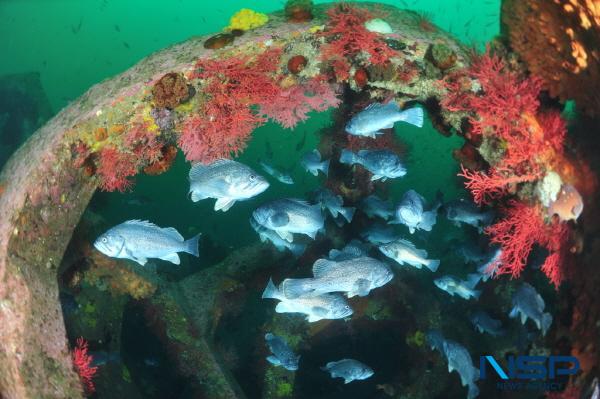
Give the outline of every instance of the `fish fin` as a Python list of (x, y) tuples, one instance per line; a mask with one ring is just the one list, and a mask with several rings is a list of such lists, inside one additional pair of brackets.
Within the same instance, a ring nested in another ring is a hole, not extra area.
[(161, 230), (166, 233), (173, 236), (174, 237), (179, 241), (183, 242), (184, 240), (184, 238), (175, 228), (171, 227), (165, 227), (167, 228), (162, 228)]
[(540, 294), (536, 292), (535, 297), (536, 305), (541, 309), (543, 309), (545, 307), (545, 303), (543, 299)]
[(270, 333), (266, 333), (265, 336), (265, 340), (269, 341), (270, 340), (274, 338), (275, 338), (274, 334)]
[(399, 116), (399, 120), (400, 120), (420, 128), (423, 126), (423, 109), (419, 107), (413, 107), (415, 108), (408, 109), (401, 112)]
[(448, 372), (451, 373), (454, 369), (451, 363), (448, 363)]
[(399, 104), (392, 100), (384, 104), (379, 104), (382, 109), (385, 109), (391, 111), (400, 111), (400, 109)]
[(305, 251), (307, 246), (304, 244), (293, 244), (288, 248), (296, 258), (301, 256)]
[(161, 257), (159, 257), (159, 259), (167, 261), (177, 265), (181, 264), (180, 263), (180, 259), (177, 253), (171, 253), (173, 254), (168, 254)]
[(185, 246), (185, 251), (190, 254), (194, 256), (199, 257), (199, 240), (202, 234), (203, 233), (200, 233), (195, 236), (189, 239), (184, 242)]
[(394, 124), (393, 123), (388, 125), (387, 125), (382, 128), (384, 129), (390, 129), (394, 128)]
[(521, 312), (520, 315), (521, 324), (525, 324), (527, 320), (527, 315), (523, 312)]
[(316, 322), (321, 320), (323, 319), (315, 315), (310, 314), (312, 315), (308, 315), (306, 319), (307, 321), (313, 323), (311, 322)]
[(311, 313), (321, 319), (326, 317), (328, 313), (328, 311), (326, 308), (318, 306), (316, 306), (311, 308)]
[(342, 207), (340, 211), (341, 215), (345, 218), (348, 223), (351, 223), (352, 220), (356, 209), (355, 207)]
[(481, 279), (481, 274), (477, 273), (471, 273), (467, 275), (466, 285), (470, 288), (472, 289), (475, 288)]
[(289, 215), (285, 212), (276, 212), (270, 216), (269, 219), (270, 224), (275, 228), (279, 228), (284, 226), (288, 224), (289, 222)]
[(293, 308), (286, 302), (280, 302), (276, 305), (275, 309), (276, 313), (293, 313), (297, 312), (297, 310)]
[(293, 234), (289, 232), (280, 230), (275, 230), (278, 235), (284, 240), (291, 243), (293, 242)]
[[(405, 239), (399, 239), (395, 241), (401, 244), (414, 250), (418, 251), (418, 250), (413, 243)], [(426, 254), (425, 256), (427, 256)]]
[(410, 234), (414, 234), (415, 232), (415, 228), (411, 226), (409, 228), (408, 226), (409, 232)]
[(214, 208), (215, 211), (223, 210), (221, 211), (225, 212), (231, 208), (235, 203), (236, 201), (235, 199), (227, 198), (218, 198), (215, 203)]
[(281, 365), (281, 361), (276, 357), (272, 355), (271, 355), (266, 358), (267, 361), (276, 366), (280, 366)]
[(129, 220), (122, 223), (124, 225), (131, 225), (144, 227), (161, 229), (160, 227), (155, 224), (151, 222), (146, 220), (141, 220), (136, 219), (132, 220)]
[(437, 211), (429, 211), (423, 212), (421, 221), (419, 224), (419, 228), (420, 228), (426, 231), (431, 231), (433, 227), (436, 223), (437, 217)]
[(427, 269), (428, 267), (432, 272), (436, 272), (440, 264), (440, 260), (434, 259), (429, 259), (427, 264), (426, 265)]
[(547, 331), (552, 323), (552, 317), (550, 313), (543, 313), (541, 323), (541, 327), (542, 335), (544, 335), (545, 336)]
[(195, 190), (190, 190), (189, 194), (188, 194), (190, 199), (194, 202), (198, 202), (198, 201), (206, 199), (208, 197), (202, 194)]
[(351, 378), (344, 378), (344, 384), (347, 384), (353, 381), (353, 379)]
[[(333, 261), (325, 259), (318, 259), (313, 265), (312, 269), (314, 278), (320, 278), (325, 276), (335, 267), (337, 263)], [(333, 253), (334, 256), (341, 254), (341, 251), (336, 251), (338, 252)], [(334, 250), (330, 252), (330, 256), (331, 255)]]
[(373, 132), (368, 133), (370, 134), (366, 134), (366, 138), (367, 137), (375, 139), (378, 135), (382, 135), (385, 133), (381, 131), (375, 131)]
[(281, 284), (281, 291), (284, 297), (288, 299), (293, 299), (308, 295), (314, 292), (314, 288), (309, 284), (314, 280), (310, 278), (304, 278), (302, 279), (285, 279)]
[[(365, 279), (358, 279), (354, 284), (353, 290), (352, 293), (362, 297), (369, 295), (371, 283), (369, 280)], [(350, 297), (350, 295), (347, 296)]]
[(266, 288), (265, 289), (262, 294), (262, 298), (265, 299), (281, 299), (282, 297), (281, 293), (275, 285), (272, 279), (273, 278), (270, 278)]
[[(479, 389), (475, 384), (473, 381), (471, 384), (468, 384), (468, 390), (467, 399), (472, 399), (476, 398), (479, 394), (480, 393)], [(478, 369), (476, 375), (478, 375), (479, 371)]]
[(322, 172), (323, 172), (325, 176), (328, 176), (328, 173), (330, 164), (330, 160), (326, 160), (322, 162), (320, 168)]
[(383, 176), (382, 175), (378, 175), (376, 174), (372, 176), (370, 180), (372, 181), (376, 181), (377, 180), (382, 179)]
[(314, 231), (304, 233), (309, 236), (311, 239), (315, 240), (316, 238), (316, 236), (318, 232), (318, 230)]
[(509, 314), (510, 319), (511, 318), (515, 318), (517, 317), (519, 312), (517, 306), (514, 306)]
[(472, 292), (472, 296), (477, 300), (478, 300), (482, 292), (481, 290), (473, 290)]
[(192, 165), (188, 175), (189, 180), (192, 181), (199, 179), (204, 172), (208, 169), (208, 166), (200, 163), (195, 163), (197, 164)]
[(318, 176), (318, 170), (314, 169), (316, 170), (307, 170), (308, 172), (314, 176)]
[(352, 165), (352, 164), (356, 163), (357, 159), (357, 156), (352, 151), (345, 149), (343, 149), (341, 153), (339, 161), (340, 163)]

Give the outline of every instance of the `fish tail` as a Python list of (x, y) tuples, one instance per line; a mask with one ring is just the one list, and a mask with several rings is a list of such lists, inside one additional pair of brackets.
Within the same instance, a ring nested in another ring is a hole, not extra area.
[(472, 296), (477, 300), (478, 300), (482, 292), (481, 290), (473, 290), (472, 292)]
[[(472, 383), (468, 385), (468, 390), (467, 399), (472, 399), (476, 398), (479, 394), (479, 389), (473, 381)], [(479, 373), (479, 370), (477, 370), (477, 373)]]
[(340, 212), (345, 219), (346, 219), (348, 223), (351, 223), (352, 220), (356, 209), (355, 207), (342, 207), (340, 211)]
[(306, 245), (304, 244), (292, 244), (289, 249), (295, 257), (299, 257), (303, 254), (306, 249)]
[(399, 116), (400, 120), (420, 128), (423, 124), (423, 109), (419, 107), (415, 107), (410, 109), (402, 111)]
[(355, 155), (352, 151), (345, 149), (343, 149), (340, 156), (340, 163), (353, 165), (352, 164), (356, 163), (356, 153)]
[(275, 285), (272, 279), (273, 278), (270, 278), (267, 286), (263, 292), (262, 297), (264, 299), (279, 299), (281, 298), (281, 294)]
[(492, 210), (491, 210), (484, 213), (481, 219), (481, 225), (484, 226), (490, 226), (493, 221), (495, 217), (495, 212)]
[(426, 265), (432, 272), (436, 272), (440, 264), (440, 260), (434, 259), (430, 259)]
[(321, 167), (320, 168), (325, 175), (326, 176), (328, 176), (328, 173), (330, 164), (330, 160), (326, 160), (321, 163)]
[(314, 279), (308, 278), (303, 279), (285, 279), (281, 285), (282, 289), (281, 290), (284, 296), (289, 299), (298, 298), (310, 294), (314, 291), (310, 283)]
[(199, 257), (199, 239), (201, 235), (201, 233), (200, 233), (195, 236), (189, 239), (184, 242), (185, 246), (185, 252), (186, 252), (194, 256)]
[(552, 317), (550, 313), (543, 313), (541, 323), (541, 327), (542, 333), (545, 337), (545, 335), (550, 326), (552, 322)]

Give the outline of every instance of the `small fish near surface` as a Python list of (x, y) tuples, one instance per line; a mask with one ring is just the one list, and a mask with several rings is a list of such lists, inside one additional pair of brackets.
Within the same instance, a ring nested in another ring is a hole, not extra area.
[(408, 227), (410, 233), (412, 234), (417, 230), (431, 231), (437, 220), (437, 212), (441, 204), (439, 201), (429, 209), (426, 209), (426, 202), (423, 196), (422, 196), (413, 190), (408, 190), (403, 196), (396, 209), (396, 219), (390, 223), (403, 224)]
[(300, 313), (306, 315), (307, 322), (314, 322), (325, 319), (343, 319), (349, 317), (353, 314), (353, 310), (342, 295), (330, 293), (316, 296), (290, 299), (285, 297), (281, 290), (277, 288), (271, 278), (262, 295), (262, 299), (275, 299), (280, 301), (274, 310), (278, 313)]
[(315, 149), (313, 151), (305, 153), (302, 157), (300, 162), (304, 169), (313, 175), (318, 176), (320, 170), (326, 177), (328, 174), (330, 160), (323, 160), (319, 151)]
[(313, 278), (295, 279), (285, 279), (281, 284), (281, 290), (286, 298), (295, 298), (313, 296), (333, 292), (344, 292), (348, 297), (368, 295), (370, 291), (386, 284), (393, 279), (393, 273), (385, 263), (370, 257), (364, 256), (350, 258), (346, 256), (339, 261), (324, 259), (318, 259), (313, 265)]
[(468, 390), (467, 399), (472, 399), (478, 396), (479, 392), (479, 389), (475, 383), (479, 378), (479, 368), (474, 367), (472, 359), (467, 349), (459, 343), (449, 340), (444, 340), (443, 349), (444, 354), (448, 362), (448, 370), (450, 374), (453, 370), (457, 371), (460, 377), (462, 386), (467, 386)]
[(487, 314), (486, 312), (482, 311), (476, 311), (470, 315), (469, 319), (475, 328), (479, 333), (487, 333), (495, 337), (504, 335), (506, 331), (502, 328), (502, 324), (500, 320), (494, 319)]
[(344, 385), (356, 380), (364, 380), (369, 378), (374, 375), (374, 370), (362, 362), (352, 359), (343, 359), (341, 360), (327, 363), (324, 367), (321, 368), (322, 370), (330, 373), (331, 378), (344, 378)]
[(217, 200), (214, 207), (216, 211), (221, 210), (224, 212), (228, 210), (238, 201), (247, 200), (263, 192), (269, 187), (269, 183), (261, 176), (244, 164), (232, 160), (222, 159), (214, 162), (208, 165), (197, 164), (193, 165), (189, 173), (190, 189), (189, 194), (192, 201), (195, 202), (209, 198), (213, 198)]
[(317, 232), (324, 230), (324, 217), (322, 213), (320, 204), (312, 205), (305, 201), (300, 199), (289, 198), (283, 199), (275, 200), (261, 206), (254, 211), (252, 216), (257, 224), (274, 231), (283, 239), (289, 242), (293, 242), (293, 233), (305, 234), (315, 240)]
[(110, 229), (99, 237), (94, 243), (94, 247), (107, 256), (117, 258), (130, 259), (144, 266), (149, 258), (158, 258), (176, 264), (181, 264), (177, 252), (186, 252), (195, 256), (199, 257), (198, 245), (200, 233), (188, 240), (184, 239), (178, 231), (172, 227), (162, 228), (148, 221), (134, 220), (129, 220)]
[(261, 242), (269, 241), (275, 246), (278, 251), (282, 252), (287, 249), (291, 251), (294, 256), (298, 257), (302, 255), (306, 249), (307, 246), (304, 244), (290, 242), (281, 238), (276, 232), (258, 224), (254, 218), (250, 218), (250, 222), (251, 226), (259, 235)]
[(361, 206), (361, 210), (370, 218), (379, 217), (385, 220), (390, 219), (394, 217), (394, 208), (392, 204), (389, 200), (383, 200), (377, 196), (373, 194), (371, 194), (362, 201)]
[(444, 276), (434, 280), (434, 284), (439, 288), (452, 296), (457, 295), (462, 298), (467, 300), (471, 298), (478, 299), (482, 292), (474, 289), (482, 277), (478, 274), (469, 274), (466, 280), (460, 280), (452, 276)]
[(534, 287), (527, 283), (522, 283), (521, 285), (513, 295), (512, 300), (512, 305), (513, 307), (509, 315), (512, 319), (520, 316), (521, 323), (524, 324), (530, 318), (536, 325), (538, 329), (542, 331), (542, 335), (546, 334), (552, 322), (552, 317), (550, 313), (544, 313), (545, 303), (540, 294), (536, 291)]
[(481, 231), (487, 226), (491, 224), (495, 216), (494, 211), (484, 211), (472, 202), (464, 199), (459, 199), (450, 201), (443, 205), (448, 220), (453, 221), (456, 225), (467, 224), (477, 228)]
[(405, 110), (401, 110), (396, 102), (392, 101), (386, 104), (380, 103), (373, 103), (357, 114), (352, 117), (345, 127), (346, 132), (352, 135), (375, 138), (378, 134), (383, 134), (382, 129), (389, 129), (393, 128), (395, 123), (401, 121), (421, 128), (423, 124), (423, 110), (418, 107)]
[(267, 361), (276, 366), (280, 366), (288, 370), (293, 371), (297, 370), (299, 362), (300, 356), (295, 355), (295, 354), (284, 339), (271, 333), (267, 333), (265, 336), (265, 340), (272, 354), (267, 357)]
[(399, 156), (395, 153), (389, 150), (384, 149), (378, 150), (360, 150), (357, 154), (343, 148), (340, 158), (340, 163), (351, 165), (359, 164), (374, 175), (371, 178), (372, 181), (379, 180), (384, 181), (404, 176), (407, 172), (401, 161)]
[(340, 195), (336, 195), (330, 190), (326, 188), (323, 188), (316, 191), (315, 196), (315, 200), (321, 204), (322, 209), (327, 209), (334, 219), (338, 219), (339, 215), (349, 223), (352, 221), (356, 208), (352, 207), (343, 207), (343, 200)]
[(283, 172), (269, 163), (263, 161), (259, 161), (259, 164), (264, 171), (268, 174), (273, 177), (281, 183), (290, 185), (294, 183), (293, 179), (289, 173)]
[(379, 246), (379, 250), (386, 256), (395, 261), (401, 265), (408, 264), (420, 270), (424, 266), (433, 272), (436, 272), (440, 264), (440, 261), (436, 259), (428, 259), (428, 252), (422, 249), (417, 249), (413, 243), (407, 240), (399, 239), (386, 244), (384, 244)]

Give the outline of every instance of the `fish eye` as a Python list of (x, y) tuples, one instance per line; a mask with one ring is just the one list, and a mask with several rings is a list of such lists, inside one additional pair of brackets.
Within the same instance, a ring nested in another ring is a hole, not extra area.
[(256, 175), (252, 174), (249, 176), (249, 180), (252, 181), (254, 181), (256, 179)]
[(107, 243), (108, 239), (105, 237), (103, 237), (102, 240), (103, 243)]

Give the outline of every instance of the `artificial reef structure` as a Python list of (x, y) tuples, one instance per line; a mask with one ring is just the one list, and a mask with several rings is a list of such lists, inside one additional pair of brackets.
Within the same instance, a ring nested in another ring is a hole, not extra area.
[[(460, 134), (466, 143), (455, 155), (462, 165), (462, 174), (477, 203), (501, 208), (500, 218), (486, 233), (505, 250), (497, 273), (519, 278), (535, 245), (547, 251), (541, 269), (557, 288), (569, 276), (563, 265), (576, 263), (581, 226), (575, 226), (573, 210), (595, 194), (596, 178), (590, 166), (569, 139), (558, 101), (546, 100), (540, 79), (527, 73), (527, 67), (500, 42), (490, 46), (484, 55), (477, 55), (418, 14), (377, 3), (353, 3), (313, 6), (310, 1), (289, 1), (283, 11), (267, 15), (244, 9), (232, 18), (229, 26), (215, 36), (196, 37), (151, 55), (122, 74), (97, 85), (43, 126), (12, 156), (0, 175), (0, 392), (6, 398), (79, 398), (93, 390), (77, 365), (89, 367), (83, 355), (74, 366), (58, 290), (79, 291), (81, 281), (102, 286), (125, 302), (128, 297), (143, 301), (142, 307), (180, 375), (190, 380), (189, 389), (196, 397), (233, 398), (246, 395), (228, 371), (213, 341), (227, 293), (236, 292), (240, 279), (253, 280), (263, 268), (275, 265), (282, 255), (260, 245), (240, 251), (209, 269), (177, 283), (168, 283), (121, 262), (102, 260), (81, 237), (92, 237), (93, 227), (82, 217), (95, 190), (122, 191), (132, 187), (136, 173), (159, 174), (168, 170), (179, 149), (188, 161), (205, 163), (242, 153), (254, 129), (269, 120), (291, 129), (312, 112), (336, 108), (334, 127), (321, 138), (319, 148), (326, 158), (338, 159), (342, 148), (399, 148), (392, 128), (376, 139), (350, 138), (342, 129), (347, 118), (373, 101), (395, 101), (402, 107), (421, 105), (442, 135)], [(377, 189), (366, 171), (332, 162), (332, 172), (324, 184), (351, 205)], [(291, 397), (294, 381), (278, 386), (272, 370), (262, 397)], [(105, 312), (113, 336), (118, 336), (123, 313)], [(82, 327), (93, 340), (96, 329)], [(599, 349), (585, 347), (591, 358)], [(110, 343), (119, 351), (119, 338)], [(226, 276), (241, 275), (235, 282)]]

